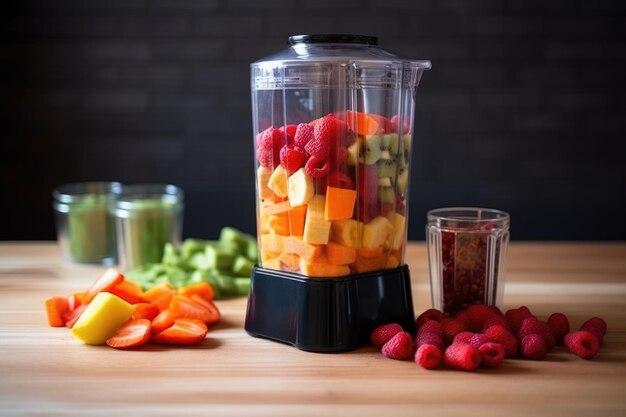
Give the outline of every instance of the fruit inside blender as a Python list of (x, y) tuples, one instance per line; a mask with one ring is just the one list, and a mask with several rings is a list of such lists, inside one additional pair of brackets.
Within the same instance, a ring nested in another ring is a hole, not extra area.
[(267, 127), (256, 135), (255, 143), (257, 166), (257, 221), (261, 267), (298, 273), (310, 277), (339, 277), (359, 273), (395, 268), (403, 264), (407, 225), (406, 203), (408, 186), (411, 139), (409, 122), (398, 116), (387, 117), (376, 114), (346, 110), (329, 114), (308, 122)]

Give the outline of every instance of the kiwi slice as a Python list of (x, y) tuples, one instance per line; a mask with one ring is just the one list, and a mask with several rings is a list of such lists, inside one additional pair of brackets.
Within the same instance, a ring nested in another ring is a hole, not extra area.
[(383, 203), (387, 203), (391, 204), (395, 203), (396, 199), (396, 196), (395, 191), (393, 186), (385, 186), (379, 185), (378, 189), (378, 193), (379, 201)]
[(399, 150), (399, 137), (397, 133), (392, 133), (388, 134), (383, 134), (381, 142), (381, 148), (389, 151), (392, 156), (398, 154)]
[(381, 145), (381, 141), (382, 137), (379, 135), (367, 135), (363, 144), (363, 162), (368, 165), (374, 164), (381, 158), (382, 152)]
[(409, 173), (408, 169), (404, 168), (398, 172), (397, 180), (396, 181), (396, 185), (398, 193), (404, 194), (406, 192), (408, 183), (408, 173)]
[(377, 172), (379, 177), (388, 177), (395, 178), (397, 171), (397, 166), (398, 166), (396, 157), (391, 159), (380, 159), (377, 163)]

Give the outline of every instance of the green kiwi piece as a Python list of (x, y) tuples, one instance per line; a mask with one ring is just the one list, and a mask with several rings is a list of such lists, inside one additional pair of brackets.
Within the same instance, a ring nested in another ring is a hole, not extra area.
[(365, 141), (363, 144), (363, 162), (368, 165), (374, 164), (381, 158), (382, 152), (381, 145), (381, 141), (382, 137), (379, 135), (369, 135), (365, 137)]
[(387, 203), (391, 204), (395, 203), (396, 200), (394, 187), (392, 186), (379, 186), (378, 189), (378, 193), (379, 201), (383, 203)]
[(408, 169), (401, 169), (398, 174), (396, 182), (397, 189), (398, 193), (404, 194), (407, 190), (408, 180), (408, 173), (409, 173)]

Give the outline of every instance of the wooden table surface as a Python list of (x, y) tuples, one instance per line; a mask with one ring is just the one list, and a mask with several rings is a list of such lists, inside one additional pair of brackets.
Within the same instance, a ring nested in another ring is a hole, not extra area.
[[(503, 309), (526, 305), (541, 319), (558, 310), (567, 314), (575, 327), (594, 314), (605, 318), (609, 328), (601, 353), (592, 361), (580, 360), (560, 346), (543, 361), (505, 360), (500, 368), (469, 373), (444, 369), (427, 371), (410, 361), (387, 360), (374, 347), (365, 347), (349, 353), (333, 354), (306, 353), (289, 346), (248, 336), (243, 329), (246, 302), (244, 298), (217, 302), (224, 318), (202, 344), (190, 348), (147, 347), (134, 351), (119, 351), (103, 346), (85, 346), (73, 339), (67, 329), (47, 327), (43, 299), (83, 289), (97, 277), (103, 267), (71, 264), (60, 259), (57, 245), (47, 242), (0, 242), (0, 416), (93, 416), (158, 416), (205, 415), (228, 416), (416, 416), (421, 415), (504, 416), (626, 416), (626, 243), (512, 243), (509, 252), (509, 267)], [(416, 314), (430, 307), (425, 244), (418, 242), (410, 244), (406, 254), (412, 275)]]

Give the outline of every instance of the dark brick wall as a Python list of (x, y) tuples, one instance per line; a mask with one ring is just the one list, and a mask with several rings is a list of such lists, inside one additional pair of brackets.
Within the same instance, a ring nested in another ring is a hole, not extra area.
[(429, 208), (452, 205), (494, 206), (512, 213), (514, 239), (625, 239), (626, 225), (623, 212), (626, 189), (626, 81), (626, 1), (558, 0), (315, 0), (21, 0), (0, 5), (0, 179), (0, 239), (54, 239), (50, 192), (54, 186), (73, 181), (118, 179), (123, 182), (169, 182), (181, 185), (187, 193), (185, 236), (214, 237), (221, 226), (228, 223), (249, 231), (254, 229), (253, 166), (248, 63), (283, 48), (288, 34), (335, 32), (378, 35), (383, 46), (411, 57), (432, 59), (434, 69), (424, 75), (418, 96), (417, 139), (413, 158), (410, 238), (422, 239), (425, 212)]

